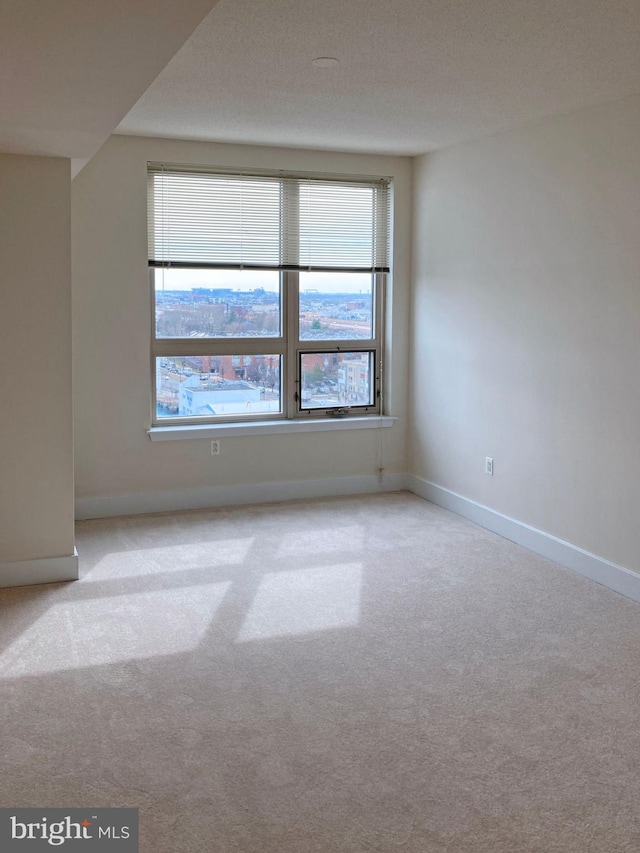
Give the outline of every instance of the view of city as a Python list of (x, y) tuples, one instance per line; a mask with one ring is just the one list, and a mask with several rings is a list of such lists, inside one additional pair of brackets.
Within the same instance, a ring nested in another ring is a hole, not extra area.
[(162, 357), (156, 359), (156, 400), (158, 417), (186, 417), (262, 414), (271, 412), (275, 414), (282, 411), (281, 396), (281, 363), (279, 355), (225, 355), (213, 356)]
[[(282, 315), (279, 276), (277, 272), (163, 270), (157, 273), (155, 292), (156, 338), (261, 338), (280, 336)], [(236, 354), (196, 356), (164, 356), (156, 359), (156, 383), (157, 417), (162, 418), (261, 414), (282, 412), (281, 355)], [(373, 319), (373, 288), (371, 275), (300, 273), (299, 319), (300, 341), (317, 341), (371, 339)], [(372, 353), (367, 352), (305, 353), (301, 356), (301, 400), (303, 409), (372, 405)]]
[[(278, 272), (238, 272), (204, 271), (207, 275), (197, 272), (181, 270), (169, 270), (160, 274), (155, 290), (156, 334), (157, 338), (194, 337), (275, 337), (280, 335), (281, 299)], [(372, 276), (367, 274), (333, 274), (301, 273), (300, 278), (299, 313), (300, 340), (315, 340), (371, 339), (372, 334), (373, 310)], [(209, 287), (188, 283), (197, 276), (204, 281), (211, 279)]]

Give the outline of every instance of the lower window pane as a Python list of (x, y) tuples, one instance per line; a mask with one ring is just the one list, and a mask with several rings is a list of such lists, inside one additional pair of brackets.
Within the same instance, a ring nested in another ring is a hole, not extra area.
[(234, 415), (239, 416), (282, 412), (281, 387), (281, 357), (277, 355), (253, 355), (165, 356), (156, 358), (156, 413), (158, 419), (181, 417), (195, 417), (210, 418)]
[(323, 409), (346, 406), (372, 406), (374, 402), (374, 353), (370, 351), (363, 352), (315, 353), (304, 353), (300, 354), (301, 394), (301, 409)]

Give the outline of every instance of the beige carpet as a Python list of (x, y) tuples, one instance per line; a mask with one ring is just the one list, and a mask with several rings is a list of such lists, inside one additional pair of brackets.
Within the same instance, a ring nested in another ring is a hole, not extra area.
[(310, 853), (392, 851), (428, 853), (616, 853), (640, 849), (640, 606), (407, 493), (83, 522), (78, 526), (81, 582), (1, 591), (0, 722), (0, 804), (4, 806), (138, 806), (141, 814), (141, 850), (145, 853)]

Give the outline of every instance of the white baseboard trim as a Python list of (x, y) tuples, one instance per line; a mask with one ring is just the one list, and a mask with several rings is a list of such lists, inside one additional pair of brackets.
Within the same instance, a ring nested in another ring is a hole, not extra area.
[(78, 552), (74, 547), (74, 553), (68, 556), (0, 563), (0, 588), (71, 581), (77, 580), (79, 576), (78, 559)]
[(406, 487), (419, 496), (468, 519), (473, 522), (570, 569), (635, 601), (640, 603), (640, 575), (540, 530), (509, 517), (416, 475), (407, 475)]
[(396, 491), (406, 488), (406, 475), (402, 473), (390, 473), (384, 475), (382, 482), (374, 475), (364, 475), (292, 481), (282, 481), (195, 488), (178, 490), (158, 491), (90, 498), (80, 498), (76, 500), (76, 519), (81, 520), (87, 519), (170, 511), (275, 502), (279, 501), (320, 497), (327, 497)]

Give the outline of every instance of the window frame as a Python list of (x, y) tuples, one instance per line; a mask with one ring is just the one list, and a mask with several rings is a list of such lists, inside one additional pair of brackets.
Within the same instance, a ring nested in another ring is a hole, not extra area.
[[(371, 334), (370, 338), (316, 340), (300, 339), (299, 318), (300, 309), (299, 290), (299, 270), (280, 269), (280, 336), (184, 338), (156, 336), (156, 273), (162, 273), (162, 266), (149, 266), (149, 280), (151, 319), (151, 428), (209, 426), (297, 420), (301, 421), (346, 416), (379, 416), (384, 414), (384, 377), (385, 313), (389, 272), (372, 271), (372, 315)], [(157, 358), (186, 356), (224, 356), (278, 355), (280, 359), (280, 412), (254, 412), (244, 414), (185, 416), (157, 416)], [(304, 408), (301, 397), (301, 353), (337, 353), (341, 352), (373, 352), (372, 405), (350, 405), (346, 403), (320, 408)], [(277, 178), (282, 174), (201, 167), (188, 167), (189, 171), (210, 174), (272, 175)], [(366, 180), (358, 176), (313, 173), (313, 178), (337, 182)], [(392, 179), (376, 177), (375, 182), (387, 181), (390, 201), (388, 235), (390, 241), (392, 230), (391, 209)], [(180, 269), (202, 269), (197, 263), (187, 265), (182, 263)], [(342, 270), (325, 269), (326, 273), (351, 274)]]
[[(297, 409), (296, 417), (317, 417), (336, 416), (336, 409), (344, 409), (355, 414), (382, 414), (382, 374), (384, 350), (384, 319), (386, 296), (386, 273), (373, 273), (372, 278), (372, 334), (371, 338), (315, 340), (299, 339), (299, 329), (296, 330), (295, 347), (296, 355), (295, 376), (296, 386), (294, 394)], [(309, 409), (303, 405), (301, 397), (301, 354), (312, 353), (340, 353), (342, 352), (373, 352), (373, 372), (371, 378), (372, 387), (371, 394), (373, 401), (371, 405), (353, 405), (346, 403), (327, 408), (322, 407)], [(299, 311), (299, 287), (296, 296)]]

